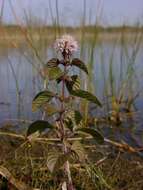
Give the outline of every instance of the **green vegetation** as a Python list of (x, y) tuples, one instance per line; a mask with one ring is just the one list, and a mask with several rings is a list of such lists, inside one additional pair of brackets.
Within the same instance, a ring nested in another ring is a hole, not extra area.
[[(59, 51), (61, 52), (63, 59), (61, 60), (54, 58), (48, 61), (44, 69), (48, 70), (47, 71), (47, 75), (44, 76), (50, 80), (55, 80), (60, 85), (61, 83), (61, 92), (59, 93), (49, 91), (48, 88), (41, 92), (36, 95), (33, 101), (33, 109), (43, 108), (45, 113), (49, 115), (58, 115), (54, 118), (54, 122), (55, 123), (51, 124), (47, 121), (37, 121), (31, 124), (28, 129), (27, 133), (28, 139), (29, 137), (31, 142), (37, 133), (41, 133), (48, 128), (48, 133), (51, 133), (50, 137), (57, 137), (50, 142), (53, 142), (53, 146), (49, 152), (47, 156), (47, 166), (49, 170), (53, 175), (57, 176), (58, 171), (64, 166), (64, 172), (60, 174), (66, 177), (59, 182), (63, 189), (73, 190), (75, 189), (72, 178), (71, 167), (77, 164), (79, 165), (77, 171), (75, 166), (75, 172), (77, 173), (80, 168), (86, 171), (86, 167), (89, 167), (89, 160), (86, 155), (84, 148), (86, 141), (92, 138), (97, 142), (102, 144), (104, 141), (104, 139), (98, 131), (92, 128), (85, 120), (82, 115), (74, 106), (73, 97), (78, 97), (83, 98), (94, 103), (99, 106), (101, 106), (100, 102), (96, 96), (86, 91), (80, 89), (80, 84), (79, 80), (78, 75), (69, 75), (70, 69), (71, 67), (75, 66), (82, 70), (88, 74), (88, 71), (84, 63), (78, 59), (72, 59), (71, 61), (72, 52), (76, 47), (76, 43), (72, 37), (68, 36), (64, 36), (56, 45)], [(50, 103), (54, 98), (56, 102), (56, 105)], [(66, 93), (67, 90), (69, 94)], [(80, 135), (83, 133), (84, 135)], [(63, 67), (63, 69), (60, 68)]]
[[(36, 88), (36, 92), (31, 105), (32, 111), (37, 113), (37, 121), (27, 121), (27, 118), (17, 118), (17, 121), (11, 121), (0, 128), (0, 147), (1, 151), (0, 158), (0, 189), (22, 190), (26, 189), (55, 190), (59, 189), (66, 190), (73, 190), (74, 188), (78, 190), (121, 190), (125, 189), (134, 190), (143, 190), (143, 185), (142, 178), (143, 176), (142, 148), (140, 144), (134, 137), (138, 124), (137, 117), (140, 117), (139, 110), (136, 109), (136, 100), (142, 97), (142, 89), (139, 84), (142, 76), (142, 68), (138, 68), (137, 62), (138, 54), (142, 50), (143, 32), (143, 27), (138, 25), (133, 27), (128, 26), (114, 27), (102, 27), (98, 24), (86, 26), (84, 14), (82, 24), (78, 27), (65, 27), (59, 25), (59, 18), (53, 21), (53, 26), (46, 26), (43, 24), (35, 25), (26, 17), (26, 26), (16, 25), (12, 25), (6, 26), (1, 24), (0, 29), (0, 43), (7, 58), (11, 73), (15, 82), (18, 109), (24, 97), (20, 90), (22, 86), (19, 78), (20, 72), (16, 68), (9, 55), (11, 47), (19, 53), (15, 58), (20, 66), (22, 57), (32, 66), (32, 70), (40, 84), (33, 84), (32, 89)], [(73, 58), (73, 55), (63, 50), (60, 55), (53, 52), (47, 56), (47, 50), (60, 35), (69, 33), (78, 39), (80, 47), (78, 54), (78, 58)], [(124, 140), (124, 135), (128, 135), (132, 142), (128, 139)], [(58, 18), (58, 5), (56, 8)], [(16, 123), (16, 127), (12, 125), (12, 123)], [(28, 93), (25, 90), (25, 97)]]

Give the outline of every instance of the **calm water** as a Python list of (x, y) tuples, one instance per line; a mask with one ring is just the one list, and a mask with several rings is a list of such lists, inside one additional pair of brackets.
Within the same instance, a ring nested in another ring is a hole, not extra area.
[[(79, 57), (81, 56), (84, 61), (88, 65), (90, 72), (89, 85), (91, 89), (96, 91), (97, 96), (103, 101), (106, 101), (106, 95), (111, 96), (111, 89), (109, 73), (111, 73), (111, 65), (115, 92), (117, 96), (122, 83), (122, 82), (126, 80), (128, 75), (129, 79), (126, 89), (125, 95), (129, 95), (131, 91), (134, 94), (141, 90), (140, 95), (135, 101), (135, 105), (139, 112), (143, 112), (143, 99), (142, 95), (143, 83), (143, 46), (140, 44), (138, 49), (136, 44), (128, 43), (124, 46), (118, 42), (115, 46), (115, 41), (109, 40), (99, 43), (95, 46), (91, 43), (86, 43), (81, 53), (80, 51), (74, 56)], [(0, 47), (0, 123), (10, 120), (20, 119), (25, 120), (31, 120), (36, 118), (40, 118), (40, 113), (32, 113), (31, 108), (31, 103), (33, 98), (38, 91), (43, 89), (43, 82), (35, 68), (40, 68), (40, 63), (29, 48), (24, 46), (18, 49), (12, 48), (6, 48)], [(49, 46), (39, 49), (39, 53), (43, 60), (45, 62), (54, 56), (54, 53)], [(84, 81), (82, 86), (87, 86)], [(85, 76), (82, 77), (85, 79)]]

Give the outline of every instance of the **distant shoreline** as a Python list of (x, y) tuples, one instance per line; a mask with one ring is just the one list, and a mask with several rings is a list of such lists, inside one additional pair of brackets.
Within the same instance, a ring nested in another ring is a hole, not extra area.
[(94, 26), (90, 26), (72, 27), (61, 27), (55, 26), (34, 27), (36, 26), (23, 27), (16, 25), (10, 25), (6, 26), (1, 24), (0, 29), (0, 45), (3, 45), (13, 43), (17, 44), (26, 42), (25, 41), (27, 35), (35, 41), (38, 41), (40, 37), (40, 39), (51, 41), (61, 34), (69, 33), (73, 35), (79, 39), (83, 38), (89, 40), (91, 40), (96, 37), (100, 40), (105, 41), (109, 41), (117, 39), (123, 36), (127, 39), (129, 39), (135, 37), (139, 34), (143, 35), (143, 27), (131, 27), (127, 26), (117, 27), (110, 27), (106, 28)]
[(65, 26), (27, 26), (11, 25), (0, 25), (0, 29), (3, 29), (1, 28), (11, 31), (15, 30), (20, 31), (21, 29), (22, 28), (26, 30), (32, 29), (37, 30), (41, 29), (42, 30), (48, 30), (52, 31), (55, 30), (59, 30), (63, 31), (61, 30), (71, 31), (75, 31), (79, 30), (84, 29), (85, 32), (90, 32), (94, 31), (103, 32), (119, 32), (123, 31), (128, 32), (133, 32), (142, 31), (143, 33), (143, 26), (117, 26), (105, 27), (93, 25), (89, 25), (83, 26), (82, 25), (77, 27)]

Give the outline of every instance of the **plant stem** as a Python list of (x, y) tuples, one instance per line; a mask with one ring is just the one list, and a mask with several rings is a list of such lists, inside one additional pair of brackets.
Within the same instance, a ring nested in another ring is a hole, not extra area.
[[(63, 111), (65, 107), (64, 101), (65, 97), (65, 77), (63, 77), (62, 84), (62, 95), (61, 110), (60, 120), (61, 130), (61, 138), (63, 146), (63, 153), (66, 154), (67, 154), (67, 151), (68, 153), (66, 142), (65, 144), (66, 136), (65, 131), (63, 123), (64, 123), (63, 120)], [(68, 179), (67, 186), (68, 190), (74, 190), (74, 187), (73, 186), (71, 174), (69, 161), (67, 160), (64, 166), (65, 168), (65, 173)], [(64, 63), (65, 61), (64, 69), (64, 73), (66, 73), (67, 66), (66, 65), (67, 58), (68, 58), (66, 54), (64, 56)]]

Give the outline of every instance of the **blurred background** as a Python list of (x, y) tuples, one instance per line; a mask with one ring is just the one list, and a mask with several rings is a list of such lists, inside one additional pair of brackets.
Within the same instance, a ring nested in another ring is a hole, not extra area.
[(0, 3), (0, 123), (15, 122), (18, 126), (21, 121), (30, 121), (36, 119), (41, 118), (41, 112), (32, 113), (31, 104), (32, 100), (36, 93), (44, 88), (44, 80), (40, 73), (43, 67), (50, 58), (57, 56), (53, 48), (53, 44), (56, 38), (66, 33), (73, 35), (79, 43), (79, 50), (74, 56), (80, 58), (86, 63), (89, 70), (89, 78), (82, 73), (80, 73), (82, 81), (81, 84), (82, 88), (90, 91), (96, 94), (100, 98), (104, 105), (103, 110), (97, 110), (96, 113), (105, 117), (116, 111), (117, 106), (121, 117), (127, 115), (126, 120), (129, 115), (132, 115), (132, 122), (129, 128), (142, 130), (142, 115), (143, 107), (142, 92), (143, 68), (142, 64), (143, 56), (143, 0), (122, 0), (118, 1), (110, 0), (46, 0), (24, 0), (1, 0)]

